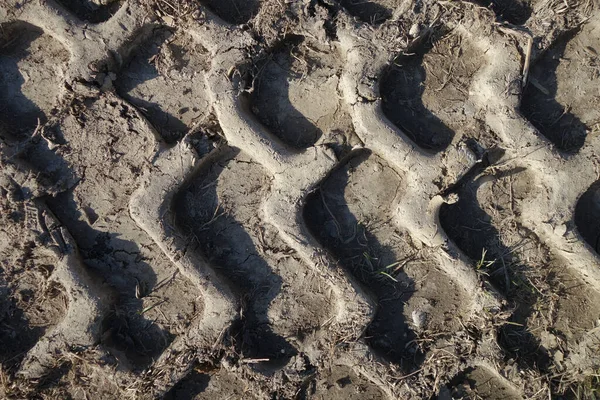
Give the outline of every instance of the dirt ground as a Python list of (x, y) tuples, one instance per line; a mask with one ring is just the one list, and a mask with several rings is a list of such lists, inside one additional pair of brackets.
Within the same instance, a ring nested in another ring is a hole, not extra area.
[(0, 399), (596, 399), (600, 393), (600, 2), (592, 1), (243, 0), (0, 0)]

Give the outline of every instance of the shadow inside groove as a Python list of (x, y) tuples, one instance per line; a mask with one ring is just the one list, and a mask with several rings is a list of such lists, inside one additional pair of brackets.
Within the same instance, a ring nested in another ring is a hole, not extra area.
[(576, 205), (574, 218), (576, 226), (578, 230), (585, 240), (596, 252), (600, 254), (600, 181), (597, 181), (581, 196)]
[(164, 400), (192, 400), (196, 399), (196, 396), (205, 391), (210, 381), (210, 375), (202, 373), (192, 370), (181, 380), (168, 391), (164, 396)]
[(532, 13), (532, 9), (528, 0), (475, 0), (474, 3), (483, 7), (489, 8), (496, 14), (498, 21), (506, 21), (515, 25), (522, 25), (529, 19)]
[(20, 62), (32, 54), (32, 43), (45, 34), (41, 29), (30, 24), (21, 21), (12, 23), (0, 25), (0, 126), (11, 136), (18, 137), (20, 133), (36, 128), (38, 118), (41, 124), (47, 121), (47, 115), (22, 91), (27, 80), (32, 80), (21, 69)]
[[(284, 364), (297, 353), (294, 347), (284, 338), (275, 333), (271, 326), (268, 313), (271, 304), (281, 291), (282, 278), (275, 273), (256, 247), (245, 225), (252, 217), (247, 214), (257, 212), (261, 199), (253, 201), (251, 195), (260, 196), (258, 185), (262, 184), (262, 170), (257, 164), (236, 160), (239, 151), (229, 148), (214, 154), (212, 159), (197, 174), (175, 197), (172, 205), (175, 215), (175, 223), (187, 236), (190, 242), (189, 251), (199, 251), (218, 273), (230, 281), (240, 296), (242, 305), (241, 318), (233, 324), (230, 332), (236, 348), (244, 357), (250, 358), (269, 359), (263, 365), (274, 367)], [(218, 193), (221, 174), (229, 167), (235, 166), (238, 162), (242, 163), (244, 172), (238, 172), (242, 175), (235, 188), (236, 194), (229, 191), (230, 187), (223, 189), (227, 194)], [(230, 210), (226, 199), (229, 195), (235, 196), (243, 201), (250, 201), (251, 204), (235, 204), (235, 210)]]
[(375, 1), (359, 0), (339, 0), (340, 4), (352, 15), (356, 17), (363, 22), (373, 24), (378, 24), (383, 22), (392, 16), (392, 10), (391, 10)]
[(16, 370), (28, 351), (32, 349), (45, 332), (45, 328), (38, 326), (31, 326), (29, 321), (14, 299), (17, 294), (11, 292), (6, 288), (0, 286), (0, 309), (3, 313), (0, 317), (0, 363), (3, 367), (3, 371), (11, 373)]
[(142, 93), (136, 93), (135, 89), (140, 87), (146, 82), (154, 80), (161, 76), (157, 68), (157, 61), (149, 61), (158, 58), (162, 46), (174, 35), (170, 29), (155, 29), (151, 36), (140, 44), (138, 50), (124, 66), (115, 83), (115, 87), (119, 95), (137, 107), (148, 119), (166, 143), (175, 143), (189, 131), (189, 127), (183, 122), (180, 116), (166, 110), (165, 104), (150, 100), (156, 97), (152, 94), (148, 95), (147, 90), (142, 88)]
[(412, 330), (408, 325), (403, 314), (404, 306), (414, 291), (414, 282), (402, 271), (393, 280), (382, 274), (386, 266), (397, 261), (394, 249), (381, 244), (375, 235), (349, 208), (347, 194), (350, 172), (370, 157), (369, 152), (363, 152), (339, 167), (321, 184), (320, 188), (308, 197), (303, 216), (309, 229), (319, 242), (339, 260), (340, 264), (345, 268), (378, 299), (378, 308), (375, 316), (365, 332), (365, 338), (372, 348), (387, 359), (400, 365), (406, 371), (414, 370), (422, 360), (422, 355), (417, 347), (410, 344), (415, 336)]
[[(323, 133), (316, 125), (314, 121), (311, 120), (298, 109), (292, 98), (290, 82), (294, 80), (310, 79), (310, 71), (306, 77), (304, 72), (296, 71), (294, 67), (298, 62), (295, 54), (305, 39), (301, 36), (290, 35), (275, 48), (272, 55), (261, 67), (255, 78), (255, 88), (250, 97), (251, 108), (256, 117), (286, 144), (297, 149), (305, 149), (316, 143)], [(319, 60), (308, 60), (310, 64), (319, 65)]]
[(94, 24), (104, 22), (108, 20), (118, 11), (124, 0), (113, 0), (108, 2), (108, 4), (101, 5), (89, 0), (56, 0), (81, 20)]
[(247, 23), (258, 13), (260, 6), (260, 0), (201, 0), (201, 2), (211, 9), (218, 16), (225, 21), (231, 24), (243, 24)]
[(561, 38), (537, 61), (531, 70), (529, 83), (524, 92), (519, 111), (549, 140), (559, 149), (567, 153), (577, 153), (585, 143), (588, 129), (582, 121), (569, 111), (567, 106), (559, 103), (556, 99), (558, 87), (557, 70), (568, 43), (578, 31), (572, 31)]
[[(445, 204), (441, 207), (439, 218), (442, 227), (452, 241), (476, 264), (481, 263), (479, 272), (484, 273), (494, 285), (513, 303), (515, 310), (506, 324), (500, 327), (498, 339), (502, 348), (525, 368), (538, 368), (543, 371), (547, 369), (550, 362), (548, 353), (537, 338), (528, 330), (527, 321), (530, 315), (535, 311), (534, 307), (540, 299), (540, 295), (519, 268), (503, 268), (503, 266), (516, 264), (528, 268), (503, 242), (498, 230), (492, 223), (491, 216), (484, 211), (477, 198), (477, 194), (487, 177), (472, 178), (457, 190), (460, 200), (453, 204)], [(508, 288), (506, 284), (512, 282)]]
[(427, 75), (423, 60), (425, 55), (432, 49), (435, 38), (430, 36), (408, 55), (399, 55), (381, 77), (380, 88), (382, 99), (382, 110), (386, 117), (399, 128), (413, 141), (420, 147), (438, 152), (446, 148), (452, 140), (454, 133), (442, 120), (426, 107), (423, 101), (423, 97)]
[(134, 369), (144, 369), (152, 363), (172, 341), (174, 337), (170, 332), (142, 315), (143, 303), (141, 299), (136, 298), (135, 288), (141, 282), (150, 292), (156, 285), (156, 274), (149, 264), (138, 259), (135, 265), (136, 272), (132, 271), (133, 266), (119, 257), (119, 252), (130, 254), (141, 253), (138, 244), (132, 241), (120, 239), (120, 234), (116, 232), (104, 232), (93, 228), (82, 214), (78, 201), (74, 196), (73, 191), (69, 190), (47, 200), (48, 207), (66, 227), (75, 239), (84, 262), (91, 272), (115, 289), (117, 297), (114, 305), (102, 323), (102, 342), (109, 347), (125, 354)]

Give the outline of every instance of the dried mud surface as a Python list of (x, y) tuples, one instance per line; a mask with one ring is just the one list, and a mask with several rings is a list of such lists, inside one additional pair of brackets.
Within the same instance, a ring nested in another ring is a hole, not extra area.
[(593, 2), (499, 0), (464, 2), (377, 0), (128, 1), (72, 0), (24, 2), (0, 1), (0, 398), (13, 399), (596, 399), (600, 391), (600, 5)]

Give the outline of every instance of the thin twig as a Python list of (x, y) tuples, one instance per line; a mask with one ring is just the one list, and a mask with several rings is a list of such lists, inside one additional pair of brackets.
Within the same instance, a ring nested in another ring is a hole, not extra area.
[(527, 47), (526, 46), (525, 59), (523, 69), (522, 88), (525, 88), (528, 78), (530, 66), (532, 49), (533, 43), (533, 38), (530, 36), (528, 36)]

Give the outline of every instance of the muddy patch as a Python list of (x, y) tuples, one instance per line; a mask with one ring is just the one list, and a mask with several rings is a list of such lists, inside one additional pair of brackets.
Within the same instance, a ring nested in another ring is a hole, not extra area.
[(483, 57), (469, 41), (455, 32), (440, 31), (436, 32), (413, 50), (396, 58), (391, 66), (384, 74), (380, 82), (383, 112), (391, 122), (397, 126), (420, 147), (436, 151), (444, 149), (452, 140), (455, 133), (460, 134), (472, 124), (475, 111), (474, 106), (467, 102), (474, 74), (484, 65)]
[(182, 31), (175, 33), (165, 28), (156, 28), (148, 39), (141, 43), (132, 57), (122, 69), (115, 84), (119, 94), (138, 108), (150, 121), (165, 141), (174, 142), (194, 128), (208, 120), (211, 107), (208, 97), (204, 76), (204, 72), (208, 69), (207, 51)]
[(35, 128), (39, 119), (40, 123), (44, 123), (52, 113), (62, 94), (62, 86), (67, 63), (69, 59), (69, 53), (59, 42), (35, 26), (22, 22), (0, 24), (0, 123), (8, 133), (14, 136), (18, 134)]
[(309, 197), (304, 214), (310, 229), (320, 242), (338, 258), (342, 266), (347, 269), (378, 298), (378, 309), (374, 319), (365, 333), (368, 343), (381, 354), (409, 370), (418, 358), (419, 349), (409, 343), (415, 336), (414, 332), (431, 331), (449, 331), (455, 328), (455, 316), (461, 312), (462, 293), (435, 265), (425, 254), (418, 251), (409, 236), (399, 231), (392, 222), (392, 215), (402, 194), (402, 177), (378, 156), (365, 152), (356, 155), (332, 173), (321, 185), (317, 192)]
[(260, 63), (253, 81), (251, 100), (252, 110), (259, 120), (284, 142), (292, 147), (300, 149), (312, 146), (324, 135), (328, 137), (340, 135), (345, 136), (352, 131), (351, 119), (341, 104), (338, 87), (342, 64), (336, 49), (332, 46), (325, 46), (315, 41), (296, 36), (292, 36), (282, 43)]
[(110, 19), (120, 8), (124, 0), (93, 1), (95, 0), (56, 0), (62, 5), (81, 20), (94, 24), (104, 22)]
[(271, 183), (263, 168), (244, 154), (232, 149), (224, 149), (214, 155), (214, 159), (179, 193), (174, 203), (177, 224), (187, 233), (191, 248), (199, 250), (213, 267), (234, 285), (242, 299), (242, 318), (232, 330), (238, 334), (233, 338), (244, 357), (267, 359), (274, 362), (287, 360), (297, 352), (293, 344), (298, 344), (315, 331), (329, 318), (333, 300), (326, 294), (328, 285), (312, 273), (279, 238), (276, 230), (262, 220), (261, 205), (269, 193)]
[(578, 31), (567, 33), (562, 37), (540, 58), (536, 61), (532, 69), (528, 85), (524, 93), (520, 109), (523, 115), (549, 140), (559, 149), (569, 153), (576, 153), (584, 144), (588, 135), (600, 133), (600, 110), (597, 106), (600, 102), (600, 28), (596, 18), (596, 22), (590, 22)]
[(249, 22), (259, 11), (261, 0), (201, 0), (202, 4), (206, 5), (207, 7), (225, 21), (231, 24), (244, 24)]
[[(586, 329), (593, 328), (599, 313), (596, 306), (589, 309), (589, 315), (584, 311), (585, 305), (597, 304), (598, 294), (583, 287), (583, 283), (566, 267), (568, 261), (554, 257), (533, 233), (520, 225), (521, 205), (526, 201), (531, 201), (532, 192), (538, 185), (533, 177), (525, 171), (515, 170), (495, 176), (480, 176), (459, 190), (459, 202), (441, 207), (440, 218), (442, 227), (462, 251), (472, 259), (474, 267), (483, 278), (488, 279), (508, 298), (514, 311), (507, 324), (500, 329), (499, 336), (501, 346), (514, 358), (528, 367), (543, 371), (550, 367), (552, 354), (557, 350), (560, 340), (574, 341), (580, 337)], [(552, 326), (552, 333), (545, 332)]]

